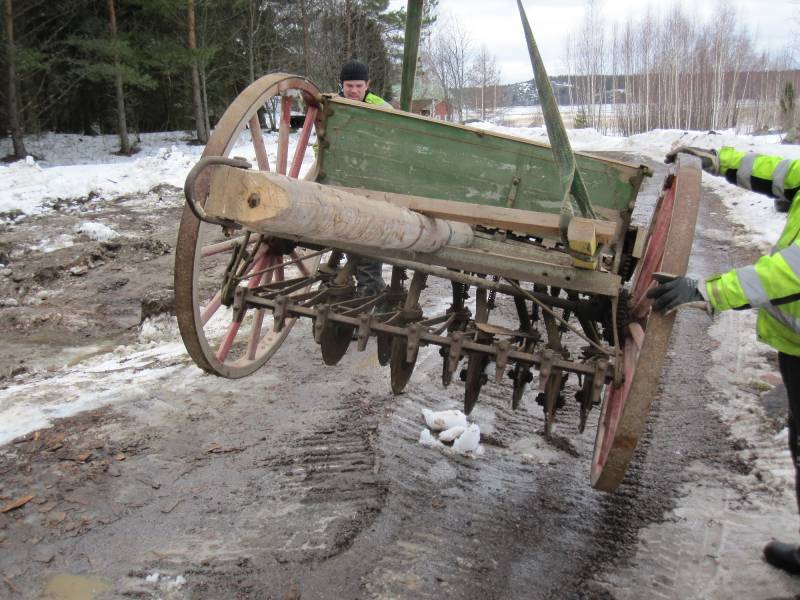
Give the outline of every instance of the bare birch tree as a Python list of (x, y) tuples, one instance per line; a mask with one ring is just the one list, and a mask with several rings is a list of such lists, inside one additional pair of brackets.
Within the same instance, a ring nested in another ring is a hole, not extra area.
[(464, 91), (469, 82), (469, 66), (471, 62), (471, 42), (468, 35), (454, 19), (437, 27), (423, 47), (422, 58), (424, 66), (433, 77), (440, 89), (442, 97), (448, 108), (448, 119), (453, 120), (453, 108), (459, 121), (464, 119)]
[(473, 80), (476, 87), (476, 108), (480, 108), (481, 120), (486, 120), (486, 105), (489, 99), (490, 87), (495, 86), (499, 83), (499, 71), (495, 56), (489, 53), (487, 46), (483, 44), (478, 52), (472, 67)]

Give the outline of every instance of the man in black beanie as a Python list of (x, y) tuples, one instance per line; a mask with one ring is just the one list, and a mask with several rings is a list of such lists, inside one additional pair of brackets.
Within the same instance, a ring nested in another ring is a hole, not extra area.
[(351, 100), (361, 101), (370, 104), (380, 106), (390, 106), (384, 100), (369, 90), (369, 73), (367, 65), (356, 59), (352, 59), (342, 66), (340, 73), (341, 95)]
[[(369, 90), (369, 74), (367, 65), (353, 58), (342, 66), (340, 74), (340, 82), (341, 88), (340, 95), (348, 99), (367, 103), (372, 105), (389, 107), (389, 104)], [(380, 293), (387, 286), (382, 276), (382, 262), (361, 257), (355, 269), (356, 281), (356, 296), (368, 296)]]

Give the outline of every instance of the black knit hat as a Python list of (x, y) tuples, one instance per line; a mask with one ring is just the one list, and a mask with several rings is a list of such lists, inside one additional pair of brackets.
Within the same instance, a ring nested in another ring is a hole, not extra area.
[(369, 73), (367, 65), (356, 59), (352, 59), (344, 64), (341, 69), (340, 76), (340, 81), (353, 81), (358, 80), (369, 81)]

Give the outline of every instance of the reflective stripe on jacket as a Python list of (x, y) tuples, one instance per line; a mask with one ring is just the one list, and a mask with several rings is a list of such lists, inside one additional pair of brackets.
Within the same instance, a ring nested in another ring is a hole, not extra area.
[[(783, 353), (800, 356), (800, 192), (796, 192), (788, 214), (785, 228), (770, 255), (763, 256), (753, 265), (736, 269), (717, 275), (706, 280), (706, 291), (708, 299), (716, 310), (759, 308), (757, 331), (759, 339)], [(777, 166), (784, 162), (780, 158), (756, 155), (750, 160), (754, 175), (762, 179), (771, 180)], [(740, 170), (747, 154), (724, 147), (719, 153), (721, 171), (732, 169)], [(795, 160), (784, 175), (783, 190), (800, 186), (800, 179), (795, 183), (786, 183), (800, 160)], [(800, 178), (800, 166), (797, 172)]]
[[(783, 159), (779, 157), (758, 154), (751, 152), (738, 151), (731, 147), (722, 147), (719, 152), (719, 159), (720, 175), (729, 175), (729, 171), (736, 171), (735, 183), (747, 189), (753, 189), (752, 178), (760, 179), (771, 183), (771, 195), (791, 201), (800, 185), (800, 159)], [(730, 173), (729, 180), (734, 181)]]

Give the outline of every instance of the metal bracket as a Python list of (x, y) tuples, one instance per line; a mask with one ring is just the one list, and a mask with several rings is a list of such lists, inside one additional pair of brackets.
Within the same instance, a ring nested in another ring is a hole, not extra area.
[(520, 177), (515, 175), (512, 179), (510, 188), (507, 197), (506, 202), (506, 206), (510, 208), (514, 207), (516, 201), (516, 197), (519, 189)]
[(315, 342), (320, 344), (322, 336), (329, 319), (330, 305), (324, 304), (318, 307), (316, 315), (314, 319), (314, 325), (313, 330)]
[(423, 315), (423, 311), (418, 306), (415, 308), (405, 308), (400, 311), (403, 321), (408, 322), (415, 321), (421, 319)]
[(326, 289), (327, 293), (333, 298), (349, 297), (353, 295), (354, 289), (354, 285), (349, 283), (343, 284), (339, 284), (335, 282), (329, 284)]
[(273, 331), (277, 333), (283, 330), (287, 313), (287, 307), (289, 299), (288, 296), (283, 295), (279, 295), (274, 298), (273, 319)]
[[(200, 159), (194, 166), (187, 175), (184, 187), (184, 194), (186, 198), (187, 204), (195, 216), (199, 220), (233, 229), (241, 229), (242, 226), (228, 219), (219, 219), (210, 217), (204, 212), (203, 204), (194, 198), (194, 191), (195, 183), (202, 171), (207, 167), (213, 165), (224, 165), (248, 170), (252, 167), (248, 161), (240, 157), (231, 158), (215, 156), (209, 156)], [(205, 197), (201, 201), (205, 203)]]
[(247, 288), (238, 286), (235, 292), (232, 306), (233, 310), (233, 320), (238, 323), (242, 322), (246, 311), (245, 294), (247, 292)]
[(506, 367), (508, 362), (508, 357), (510, 352), (511, 346), (510, 342), (507, 340), (503, 340), (495, 343), (496, 352), (495, 361), (496, 367), (495, 378), (498, 383), (501, 382)]
[(408, 328), (406, 355), (406, 362), (411, 364), (415, 363), (421, 340), (421, 335), (423, 328), (420, 324), (414, 324)]
[(450, 347), (448, 355), (448, 371), (452, 374), (456, 369), (461, 358), (464, 338), (466, 334), (462, 331), (457, 331), (452, 334)]
[(595, 370), (592, 381), (591, 400), (590, 406), (600, 403), (600, 396), (605, 385), (605, 377), (608, 365), (608, 361), (604, 359), (595, 361)]
[(541, 356), (541, 360), (539, 372), (539, 390), (544, 391), (546, 388), (547, 382), (551, 374), (553, 368), (554, 354), (553, 350), (548, 348), (542, 351)]
[(371, 326), (374, 317), (370, 314), (361, 314), (358, 319), (359, 321), (357, 337), (357, 351), (361, 352), (365, 350), (368, 340), (370, 336)]

